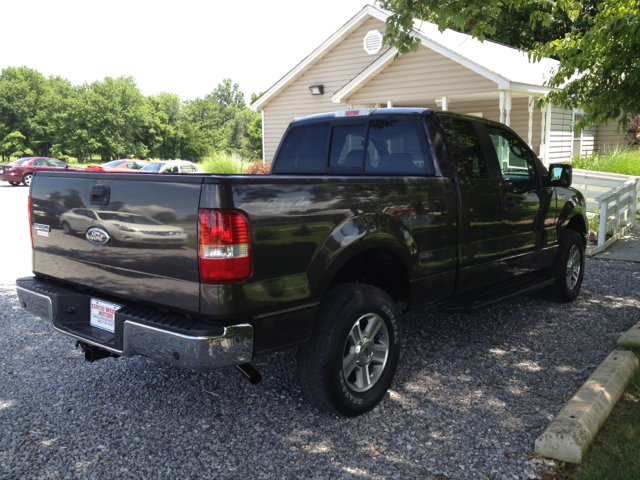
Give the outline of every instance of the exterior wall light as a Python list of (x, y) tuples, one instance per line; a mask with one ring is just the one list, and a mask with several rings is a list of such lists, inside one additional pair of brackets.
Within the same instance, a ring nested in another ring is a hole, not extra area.
[(309, 87), (309, 88), (311, 95), (322, 95), (324, 92), (324, 86), (322, 85), (313, 85)]

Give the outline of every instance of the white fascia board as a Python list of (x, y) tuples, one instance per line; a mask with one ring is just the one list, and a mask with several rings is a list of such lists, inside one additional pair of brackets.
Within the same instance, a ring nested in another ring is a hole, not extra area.
[(395, 47), (390, 49), (376, 60), (331, 97), (331, 101), (337, 104), (344, 103), (343, 100), (347, 99), (349, 96), (361, 87), (371, 78), (376, 75), (389, 64), (392, 62), (398, 50)]
[(485, 68), (432, 40), (426, 37), (418, 31), (416, 31), (416, 36), (421, 40), (421, 44), (430, 49), (448, 58), (498, 84), (498, 89), (508, 89), (512, 88), (512, 82), (506, 78), (492, 71)]
[(344, 39), (345, 36), (362, 23), (368, 17), (374, 17), (384, 21), (388, 16), (368, 4), (357, 14), (330, 37), (288, 73), (272, 86), (258, 99), (249, 107), (253, 110), (260, 111), (275, 96), (326, 54), (331, 48)]
[(511, 82), (511, 89), (515, 90), (531, 92), (545, 94), (557, 89), (554, 88), (547, 87), (543, 86), (526, 84), (521, 83)]

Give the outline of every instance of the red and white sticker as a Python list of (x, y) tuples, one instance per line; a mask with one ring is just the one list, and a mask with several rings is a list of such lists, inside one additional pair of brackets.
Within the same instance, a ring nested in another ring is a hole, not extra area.
[(93, 298), (91, 299), (90, 318), (90, 325), (113, 333), (115, 329), (115, 312), (122, 307), (119, 305)]

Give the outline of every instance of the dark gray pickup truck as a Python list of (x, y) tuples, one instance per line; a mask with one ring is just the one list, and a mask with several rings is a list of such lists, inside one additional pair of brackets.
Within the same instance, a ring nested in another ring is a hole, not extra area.
[(549, 172), (522, 140), (506, 126), (480, 118), (422, 109), (348, 110), (293, 120), (276, 153), (270, 175), (156, 175), (38, 172), (31, 185), (29, 209), (33, 249), (33, 277), (17, 279), (18, 295), (24, 309), (50, 320), (55, 330), (75, 338), (90, 362), (108, 356), (142, 355), (186, 368), (207, 369), (236, 365), (255, 382), (260, 374), (248, 363), (254, 357), (297, 346), (300, 382), (309, 401), (321, 410), (354, 416), (370, 410), (383, 398), (395, 375), (402, 341), (401, 310), (437, 303), (444, 312), (472, 311), (541, 288), (555, 301), (571, 301), (578, 295), (583, 277), (587, 227), (584, 198), (571, 185), (571, 166), (552, 165)]

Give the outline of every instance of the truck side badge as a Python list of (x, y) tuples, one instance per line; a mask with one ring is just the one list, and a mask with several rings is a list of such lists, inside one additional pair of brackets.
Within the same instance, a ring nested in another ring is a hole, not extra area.
[(291, 201), (281, 201), (277, 198), (268, 200), (266, 203), (261, 206), (260, 210), (265, 213), (270, 213), (275, 214), (283, 212), (296, 211), (303, 213), (306, 212), (310, 205), (310, 201), (305, 201), (304, 197), (299, 197)]

